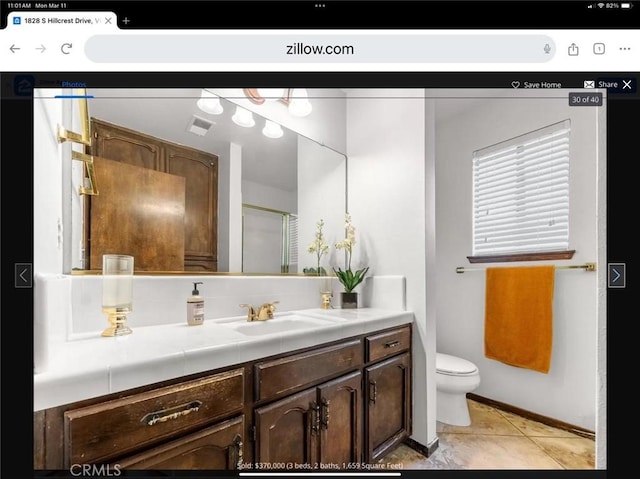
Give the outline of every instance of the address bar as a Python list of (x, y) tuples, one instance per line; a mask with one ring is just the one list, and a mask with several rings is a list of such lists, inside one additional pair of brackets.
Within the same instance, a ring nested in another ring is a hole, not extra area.
[(404, 33), (382, 34), (365, 34), (254, 33), (218, 32), (203, 34), (170, 33), (156, 34), (101, 34), (90, 37), (85, 44), (85, 53), (88, 59), (97, 63), (543, 63), (551, 60), (557, 51), (551, 36), (536, 34), (447, 34), (441, 33), (409, 34)]

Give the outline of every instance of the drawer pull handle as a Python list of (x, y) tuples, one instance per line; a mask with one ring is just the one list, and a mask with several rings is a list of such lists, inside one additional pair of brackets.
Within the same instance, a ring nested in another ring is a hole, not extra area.
[(149, 426), (162, 422), (178, 418), (199, 410), (202, 405), (202, 401), (197, 400), (179, 406), (146, 414), (141, 420), (141, 422)]
[(236, 434), (229, 449), (229, 463), (233, 468), (237, 469), (241, 469), (243, 465), (243, 444), (241, 436), (238, 434)]
[(385, 343), (384, 347), (387, 348), (392, 348), (397, 347), (400, 343), (400, 341), (396, 340), (397, 341), (393, 341), (386, 343)]
[(377, 395), (377, 385), (375, 380), (369, 382), (369, 401), (374, 404), (376, 403)]

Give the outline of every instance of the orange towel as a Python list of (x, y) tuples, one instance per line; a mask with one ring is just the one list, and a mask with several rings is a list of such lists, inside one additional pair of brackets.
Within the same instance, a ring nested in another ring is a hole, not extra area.
[(552, 342), (553, 300), (555, 270), (555, 266), (527, 266), (523, 267), (499, 267), (486, 269), (485, 328), (485, 357), (514, 366), (530, 369), (548, 374), (550, 366)]

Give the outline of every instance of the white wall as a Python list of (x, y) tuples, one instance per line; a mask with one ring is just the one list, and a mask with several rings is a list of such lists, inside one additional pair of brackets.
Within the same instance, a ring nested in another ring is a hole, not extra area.
[(246, 180), (242, 180), (242, 203), (292, 213), (297, 212), (297, 191), (290, 191), (272, 187)]
[(429, 445), (436, 437), (434, 410), (435, 384), (435, 318), (426, 315), (428, 303), (426, 277), (427, 252), (426, 245), (427, 198), (425, 188), (428, 163), (431, 156), (426, 144), (427, 116), (430, 112), (425, 103), (422, 90), (359, 90), (348, 93), (347, 105), (348, 203), (358, 242), (355, 247), (352, 268), (370, 265), (370, 274), (398, 274), (406, 277), (406, 307), (415, 313), (413, 373), (413, 439), (424, 445)]
[[(82, 175), (84, 164), (79, 161), (71, 161), (71, 149), (82, 151), (80, 146), (67, 142), (59, 143), (57, 136), (58, 125), (76, 133), (82, 133), (79, 121), (77, 100), (68, 99), (62, 100), (53, 98), (55, 95), (72, 94), (72, 90), (52, 89), (41, 90), (35, 89), (34, 97), (34, 174), (34, 272), (59, 273), (63, 271), (63, 259), (67, 257), (69, 264), (80, 262), (82, 238), (72, 235), (71, 216), (82, 217), (82, 197), (79, 193), (80, 184), (77, 179)], [(65, 197), (71, 201), (62, 202)]]
[(565, 119), (571, 119), (570, 214), (570, 248), (577, 250), (572, 260), (556, 261), (556, 265), (595, 262), (598, 258), (597, 220), (600, 214), (597, 203), (597, 115), (599, 110), (595, 108), (569, 108), (565, 92), (544, 90), (544, 98), (510, 99), (524, 92), (494, 92), (490, 99), (452, 99), (467, 93), (459, 91), (435, 92), (451, 98), (436, 100), (436, 115), (437, 269), (439, 278), (437, 308), (437, 347), (440, 352), (456, 355), (472, 361), (479, 367), (481, 379), (477, 394), (594, 431), (596, 412), (598, 275), (580, 270), (557, 270), (555, 284), (552, 362), (550, 372), (546, 374), (510, 366), (484, 357), (484, 272), (455, 273), (456, 266), (510, 266), (524, 263), (470, 265), (465, 257), (471, 254), (472, 212), (472, 167), (471, 156), (473, 151)]
[[(58, 235), (58, 227), (62, 225), (62, 201), (51, 201), (48, 195), (52, 188), (55, 198), (62, 198), (61, 181), (53, 182), (54, 186), (47, 186), (52, 178), (61, 178), (62, 174), (62, 151), (63, 146), (59, 144), (55, 135), (55, 129), (49, 127), (50, 123), (62, 122), (62, 101), (43, 101), (34, 102), (34, 139), (34, 164), (40, 164), (40, 168), (34, 168), (34, 271), (56, 272), (62, 270), (62, 242)], [(40, 94), (39, 90), (34, 90), (34, 97)], [(66, 149), (70, 151), (70, 145), (64, 145)]]

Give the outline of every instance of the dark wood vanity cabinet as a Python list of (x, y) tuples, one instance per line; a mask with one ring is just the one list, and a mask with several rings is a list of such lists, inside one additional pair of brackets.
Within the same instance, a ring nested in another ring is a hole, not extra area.
[(411, 410), (411, 390), (410, 383), (411, 377), (410, 356), (408, 352), (365, 368), (365, 386), (367, 394), (365, 405), (366, 427), (367, 431), (365, 448), (366, 462), (375, 462), (405, 439), (409, 435), (411, 424), (410, 418)]
[[(274, 400), (255, 409), (255, 463), (265, 463), (277, 465), (290, 464), (296, 469), (325, 467), (341, 468), (343, 463), (360, 461), (362, 420), (361, 396), (363, 353), (363, 343), (360, 337), (282, 357), (257, 363), (254, 367), (255, 396), (258, 403)], [(285, 393), (290, 395), (279, 400)]]
[(410, 353), (411, 341), (410, 326), (405, 326), (366, 337), (366, 350), (368, 366), (364, 370), (365, 412), (366, 431), (365, 440), (365, 462), (374, 463), (411, 434), (411, 357)]
[[(69, 468), (75, 464), (110, 464), (114, 467), (138, 469), (167, 467), (171, 469), (195, 468), (215, 469), (221, 466), (234, 468), (243, 455), (245, 428), (243, 412), (245, 401), (245, 369), (241, 367), (190, 380), (107, 399), (75, 404), (45, 412), (49, 417), (45, 439), (47, 446), (46, 456), (50, 463), (46, 468)], [(63, 447), (58, 450), (51, 448), (61, 438)]]
[(34, 469), (68, 469), (74, 464), (107, 464), (117, 469), (198, 470), (259, 469), (261, 465), (275, 469), (283, 465), (291, 469), (346, 469), (365, 462), (374, 463), (411, 434), (411, 325), (405, 325), (271, 357), (185, 378), (36, 412), (34, 416)]
[(293, 465), (294, 470), (307, 468), (342, 469), (346, 463), (360, 462), (362, 421), (361, 404), (361, 371), (354, 372), (262, 407), (255, 409), (256, 442), (254, 462), (261, 464), (265, 463), (273, 465)]
[[(99, 205), (95, 208), (89, 207), (86, 248), (89, 252), (89, 269), (101, 269), (102, 253), (115, 250), (136, 256), (136, 270), (161, 271), (164, 265), (158, 263), (168, 256), (180, 258), (178, 271), (217, 271), (218, 156), (213, 154), (170, 142), (94, 118), (91, 122), (92, 139), (91, 154), (99, 158), (95, 165), (97, 177), (106, 169), (99, 161), (110, 160), (117, 163), (110, 166), (111, 176), (116, 178), (113, 186), (105, 179), (96, 185), (100, 194), (88, 200)], [(126, 242), (133, 232), (153, 238), (164, 233), (164, 239), (158, 244), (172, 243), (175, 237), (182, 237), (182, 242), (175, 245), (179, 252), (164, 251), (155, 253), (146, 240)], [(160, 191), (166, 196), (164, 190), (177, 188), (169, 183), (171, 177), (182, 180), (184, 184), (182, 192), (181, 204), (171, 196), (160, 204), (161, 196), (153, 193)], [(164, 224), (169, 221), (180, 221), (180, 233), (165, 232)], [(127, 219), (123, 219), (123, 201), (135, 202)], [(143, 173), (136, 173), (132, 167), (157, 173), (146, 178)], [(139, 186), (148, 186), (150, 194), (143, 197)], [(139, 216), (149, 209), (149, 216), (142, 225)], [(175, 270), (176, 261), (166, 263), (165, 270)], [(113, 219), (117, 216), (119, 228), (113, 228)], [(139, 204), (156, 206), (156, 208), (141, 208)], [(138, 179), (129, 179), (134, 174)], [(146, 232), (138, 232), (143, 227)], [(134, 249), (125, 251), (121, 248)]]

